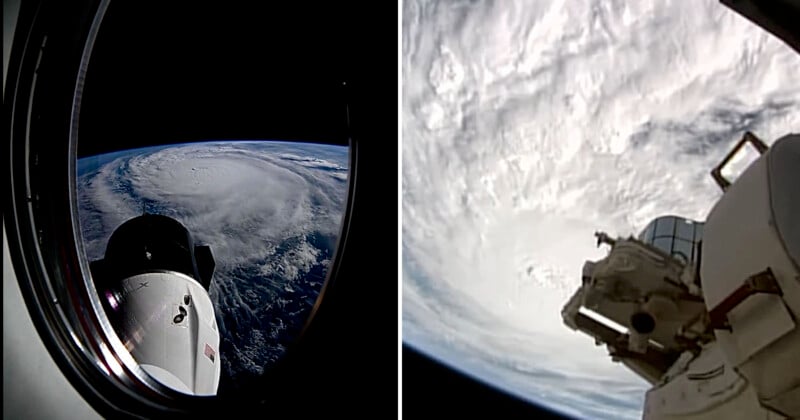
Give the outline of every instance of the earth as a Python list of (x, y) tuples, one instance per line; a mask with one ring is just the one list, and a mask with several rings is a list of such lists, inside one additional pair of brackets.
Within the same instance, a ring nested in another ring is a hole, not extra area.
[(620, 364), (613, 363), (604, 346), (596, 347), (592, 338), (564, 327), (559, 311), (580, 284), (583, 262), (605, 257), (605, 249), (596, 249), (593, 233), (599, 230), (616, 237), (636, 234), (654, 218), (670, 213), (702, 222), (721, 193), (708, 174), (746, 130), (753, 132), (768, 143), (800, 127), (798, 72), (800, 57), (787, 45), (715, 0), (686, 2), (638, 1), (438, 1), (408, 0), (402, 6), (402, 334), (405, 343), (500, 390), (575, 418), (641, 419), (647, 383)]
[(271, 142), (235, 142), (227, 141), (180, 144), (121, 151), (78, 159), (79, 217), (85, 250), (90, 261), (102, 258), (110, 235), (119, 225), (144, 211), (172, 217), (184, 224), (198, 243), (210, 245), (216, 262), (216, 268), (209, 292), (215, 308), (221, 343), (220, 351), (222, 366), (218, 395), (232, 393), (249, 380), (263, 375), (285, 352), (288, 344), (297, 338), (320, 292), (335, 250), (347, 195), (348, 147), (303, 143)]

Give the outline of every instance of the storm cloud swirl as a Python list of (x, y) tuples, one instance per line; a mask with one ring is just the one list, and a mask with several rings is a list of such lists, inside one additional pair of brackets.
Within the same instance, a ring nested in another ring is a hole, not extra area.
[(337, 242), (347, 193), (347, 147), (275, 142), (212, 142), (142, 149), (80, 159), (78, 185), (81, 227), (88, 259), (94, 260), (102, 257), (108, 239), (115, 228), (125, 221), (145, 211), (174, 217), (188, 228), (197, 242), (210, 245), (217, 264), (210, 294), (215, 306), (221, 338), (221, 358), (223, 365), (219, 394), (234, 390), (239, 384), (238, 378), (259, 376), (283, 354), (288, 343), (296, 337), (320, 291)]
[(409, 1), (402, 3), (402, 146), (403, 340), (456, 367), (519, 396), (582, 418), (640, 418), (647, 384), (624, 367), (611, 362), (604, 347), (595, 347), (592, 339), (564, 327), (559, 315), (563, 305), (579, 283), (583, 261), (602, 258), (605, 252), (594, 248), (593, 231), (625, 236), (640, 231), (652, 218), (668, 213), (702, 221), (720, 193), (707, 174), (745, 130), (752, 130), (768, 143), (800, 126), (798, 107), (800, 58), (786, 45), (714, 0), (685, 2), (637, 1)]

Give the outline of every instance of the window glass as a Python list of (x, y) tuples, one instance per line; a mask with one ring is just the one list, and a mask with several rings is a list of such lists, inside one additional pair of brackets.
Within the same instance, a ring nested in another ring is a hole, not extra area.
[(654, 224), (652, 221), (640, 234), (638, 239), (644, 242), (649, 243), (651, 242), (653, 238), (654, 228)]
[(673, 238), (669, 237), (662, 237), (654, 239), (653, 245), (668, 254), (672, 254), (671, 253)]
[[(77, 209), (84, 249), (100, 299), (114, 307), (105, 309), (119, 336), (140, 366), (156, 366), (147, 372), (156, 378), (166, 370), (192, 392), (207, 375), (200, 370), (212, 365), (219, 371), (218, 395), (231, 394), (270, 371), (298, 339), (317, 302), (333, 261), (348, 195), (349, 159), (345, 83), (351, 72), (310, 71), (339, 58), (337, 34), (301, 49), (302, 39), (279, 40), (280, 26), (258, 24), (262, 17), (239, 8), (203, 7), (166, 7), (157, 14), (135, 2), (112, 2), (99, 30), (88, 67), (82, 95), (77, 152)], [(328, 23), (318, 11), (306, 17), (315, 25)], [(128, 226), (115, 242), (112, 237), (122, 225)], [(141, 36), (131, 37), (132, 31), (144, 26)], [(226, 30), (211, 30), (217, 20)], [(169, 361), (163, 362), (163, 351), (169, 351)]]
[(657, 221), (655, 235), (656, 238), (662, 236), (673, 236), (674, 232), (675, 222), (675, 218), (671, 217), (658, 218)]
[(694, 242), (699, 242), (702, 238), (703, 234), (704, 224), (702, 223), (696, 223), (695, 225), (694, 238)]
[(672, 249), (672, 255), (684, 262), (688, 262), (692, 256), (692, 242), (687, 241), (679, 239), (675, 239)]
[(684, 239), (688, 241), (693, 241), (694, 233), (694, 223), (688, 220), (684, 219), (676, 219), (676, 225), (675, 236), (679, 238)]

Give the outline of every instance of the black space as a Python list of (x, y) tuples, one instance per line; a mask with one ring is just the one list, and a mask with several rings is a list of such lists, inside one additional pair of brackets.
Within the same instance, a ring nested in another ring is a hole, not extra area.
[(251, 3), (145, 2), (112, 2), (102, 23), (87, 73), (81, 109), (79, 151), (80, 156), (149, 145), (212, 139), (241, 139), (292, 140), (346, 144), (345, 82), (352, 91), (351, 106), (362, 112), (352, 115), (354, 124), (362, 124), (364, 118), (383, 121), (380, 138), (367, 141), (385, 143), (388, 161), (395, 157), (397, 99), (397, 16), (395, 7), (363, 8), (337, 2), (323, 2), (296, 6), (254, 7)]
[(421, 418), (435, 418), (440, 415), (449, 418), (474, 418), (478, 415), (486, 418), (509, 419), (537, 419), (544, 418), (561, 419), (565, 418), (543, 408), (534, 405), (498, 390), (487, 384), (451, 369), (403, 344), (402, 355), (402, 375), (403, 379), (402, 396), (403, 417), (412, 419)]

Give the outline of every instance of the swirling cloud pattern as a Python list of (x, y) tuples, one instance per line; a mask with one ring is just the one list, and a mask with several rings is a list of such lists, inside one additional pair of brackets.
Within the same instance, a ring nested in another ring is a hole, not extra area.
[(346, 147), (280, 142), (205, 142), (133, 150), (81, 159), (79, 163), (78, 193), (81, 228), (87, 256), (90, 260), (102, 258), (108, 238), (117, 226), (144, 211), (173, 217), (188, 227), (196, 242), (210, 245), (216, 261), (216, 270), (210, 293), (215, 306), (222, 342), (221, 353), (223, 365), (220, 393), (236, 389), (238, 376), (259, 376), (282, 355), (288, 343), (296, 337), (323, 284), (338, 238), (347, 192), (348, 155)]

